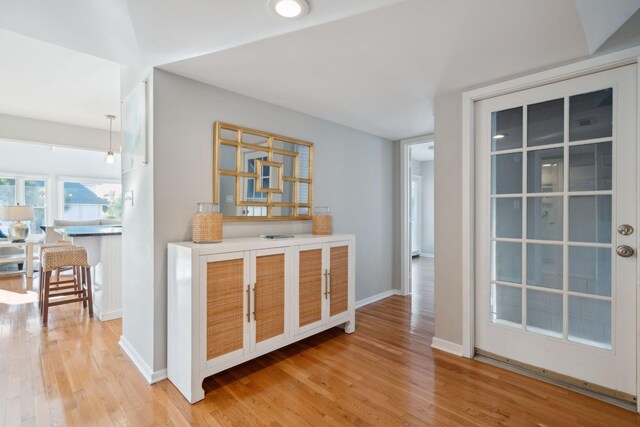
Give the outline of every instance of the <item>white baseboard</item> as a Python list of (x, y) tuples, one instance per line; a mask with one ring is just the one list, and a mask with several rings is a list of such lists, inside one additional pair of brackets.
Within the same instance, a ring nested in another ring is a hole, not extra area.
[(392, 289), (372, 296), (355, 302), (356, 309), (357, 309), (372, 303), (388, 297), (394, 295), (401, 295), (400, 290)]
[(98, 318), (101, 321), (108, 321), (118, 319), (122, 317), (122, 310), (119, 310), (111, 312), (107, 314), (103, 313), (94, 303), (94, 313)]
[(462, 357), (462, 345), (458, 344), (448, 341), (435, 337), (433, 337), (431, 347), (435, 349), (443, 351), (458, 356)]
[(124, 336), (121, 336), (119, 343), (120, 346), (149, 384), (153, 384), (167, 378), (167, 370), (163, 369), (156, 371), (152, 371), (151, 367), (146, 363), (135, 349)]
[(420, 255), (421, 257), (434, 258), (434, 254), (430, 253), (422, 253), (421, 251)]

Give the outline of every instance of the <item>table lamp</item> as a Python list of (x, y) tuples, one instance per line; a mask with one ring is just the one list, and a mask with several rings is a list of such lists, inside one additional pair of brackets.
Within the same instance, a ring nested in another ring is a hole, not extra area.
[(0, 220), (13, 221), (15, 222), (8, 227), (8, 237), (11, 242), (24, 242), (29, 234), (29, 225), (20, 221), (30, 221), (34, 219), (33, 208), (32, 206), (24, 206), (16, 205), (14, 206), (0, 206)]

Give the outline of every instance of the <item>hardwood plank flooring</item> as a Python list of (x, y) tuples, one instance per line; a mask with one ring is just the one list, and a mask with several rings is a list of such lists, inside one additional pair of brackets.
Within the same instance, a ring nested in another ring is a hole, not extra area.
[(206, 400), (191, 406), (168, 380), (149, 387), (118, 345), (121, 321), (102, 322), (89, 319), (86, 311), (73, 304), (52, 308), (48, 328), (41, 328), (36, 302), (28, 302), (32, 283), (20, 275), (0, 276), (0, 297), (0, 425), (13, 426), (49, 425), (94, 426), (129, 425), (133, 426), (188, 425), (217, 426), (235, 425), (246, 426), (279, 425), (302, 426), (373, 425), (540, 425), (623, 426), (640, 425), (640, 415), (565, 389), (479, 362), (457, 357), (430, 349), (433, 332), (433, 268), (431, 260), (420, 259), (414, 280), (414, 296), (409, 298), (394, 296), (357, 310), (356, 332), (350, 336), (333, 329), (221, 373), (205, 380)]

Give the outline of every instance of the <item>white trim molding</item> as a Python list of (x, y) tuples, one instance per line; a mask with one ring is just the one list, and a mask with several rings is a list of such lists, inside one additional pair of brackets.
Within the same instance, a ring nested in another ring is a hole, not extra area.
[(356, 309), (363, 307), (367, 305), (378, 301), (393, 295), (402, 295), (401, 291), (397, 289), (392, 289), (369, 297), (356, 301), (355, 305)]
[(458, 356), (462, 356), (462, 345), (448, 341), (435, 337), (433, 337), (432, 341), (431, 348), (446, 352)]
[(420, 257), (433, 258), (434, 258), (434, 254), (430, 253), (426, 253), (422, 252), (420, 253)]
[(167, 379), (167, 368), (156, 371), (152, 371), (151, 367), (146, 363), (135, 349), (124, 336), (120, 336), (119, 345), (148, 383), (151, 384)]
[(410, 295), (410, 289), (411, 251), (410, 223), (409, 221), (410, 203), (409, 190), (411, 182), (410, 159), (410, 146), (419, 144), (435, 142), (433, 133), (432, 134), (412, 138), (400, 140), (400, 198), (401, 196), (400, 205), (401, 230), (400, 243), (400, 274), (401, 284), (400, 295)]

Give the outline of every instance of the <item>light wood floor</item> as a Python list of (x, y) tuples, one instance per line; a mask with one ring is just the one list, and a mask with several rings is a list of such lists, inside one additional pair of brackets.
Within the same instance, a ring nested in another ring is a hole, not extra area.
[[(144, 426), (175, 425), (291, 425), (295, 426), (380, 425), (608, 425), (616, 426), (640, 425), (640, 417), (631, 412), (564, 389), (478, 362), (434, 351), (429, 347), (433, 329), (433, 298), (432, 271), (428, 260), (420, 260), (425, 282), (414, 284), (414, 298), (391, 297), (358, 310), (356, 332), (348, 336), (336, 328), (205, 380), (206, 399), (190, 406), (168, 380), (148, 386), (118, 346), (121, 321), (102, 322), (88, 319), (86, 312), (73, 305), (53, 307), (48, 329), (40, 327), (36, 302), (11, 305), (0, 302), (0, 425), (121, 425)], [(32, 286), (21, 276), (0, 276), (0, 289), (22, 294)], [(0, 301), (16, 300), (16, 295), (0, 291)]]

